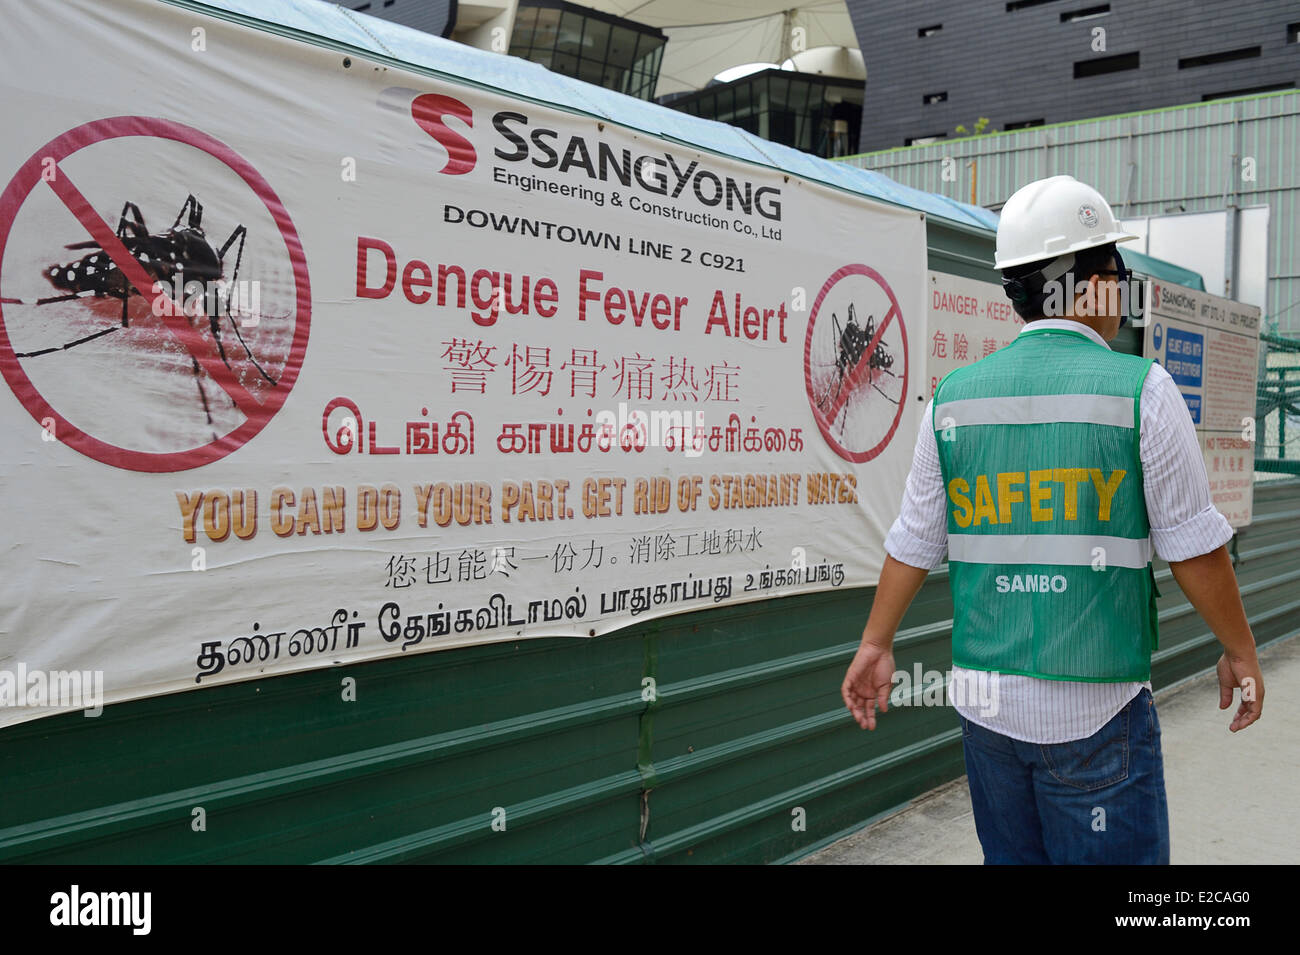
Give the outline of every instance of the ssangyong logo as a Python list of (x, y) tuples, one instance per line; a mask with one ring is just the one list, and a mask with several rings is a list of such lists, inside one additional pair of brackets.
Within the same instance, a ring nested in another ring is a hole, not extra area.
[[(693, 199), (703, 206), (754, 215), (776, 222), (781, 221), (781, 189), (709, 170), (699, 160), (681, 161), (672, 152), (636, 153), (626, 147), (615, 147), (604, 140), (533, 125), (528, 115), (512, 110), (500, 110), (492, 116), (491, 125), (503, 142), (492, 150), (495, 158), (504, 163), (527, 163), (536, 168), (568, 175), (581, 175), (590, 180), (673, 199)], [(468, 105), (445, 94), (420, 94), (411, 102), (411, 114), (417, 125), (447, 151), (448, 160), (438, 172), (460, 176), (474, 169), (479, 158), (473, 143), (446, 122), (450, 116), (474, 128), (474, 113)], [(639, 208), (633, 199), (630, 208)]]
[(1153, 290), (1154, 303), (1159, 306), (1172, 306), (1187, 311), (1193, 311), (1196, 306), (1196, 299), (1183, 292), (1172, 290), (1162, 285), (1156, 284)]
[(415, 123), (447, 151), (448, 160), (439, 172), (450, 175), (461, 175), (469, 172), (476, 166), (477, 154), (472, 143), (460, 133), (447, 126), (444, 118), (451, 115), (473, 128), (473, 113), (469, 106), (458, 100), (442, 94), (423, 94), (414, 98), (410, 110)]

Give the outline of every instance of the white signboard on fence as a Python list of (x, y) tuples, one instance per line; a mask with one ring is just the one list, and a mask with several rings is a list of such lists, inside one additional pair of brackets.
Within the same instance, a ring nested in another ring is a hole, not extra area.
[(30, 674), (99, 673), (106, 703), (272, 674), (491, 641), (600, 634), (657, 616), (875, 582), (912, 455), (925, 321), (925, 229), (922, 215), (562, 110), (352, 57), (148, 0), (73, 1), (9, 8), (0, 46), (5, 78), (0, 104), (0, 489), (7, 508), (0, 571), (0, 724), (35, 718), (68, 703)]
[(1260, 308), (1160, 280), (1152, 279), (1143, 356), (1157, 359), (1168, 371), (1185, 399), (1202, 449), (1214, 505), (1235, 528), (1250, 524), (1252, 516), (1255, 449), (1255, 420)]
[(928, 326), (926, 332), (926, 397), (931, 398), (943, 377), (955, 368), (973, 363), (1013, 341), (1024, 324), (1000, 285), (931, 271), (928, 275)]

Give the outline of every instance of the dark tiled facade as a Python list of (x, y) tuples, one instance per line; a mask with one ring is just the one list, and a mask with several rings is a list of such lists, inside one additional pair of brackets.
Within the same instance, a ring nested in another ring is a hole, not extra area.
[(347, 8), (418, 29), (439, 36), (449, 36), (454, 25), (456, 6), (456, 0), (345, 0), (340, 0), (341, 4)]
[[(895, 147), (942, 133), (953, 139), (958, 123), (970, 128), (979, 116), (989, 117), (988, 131), (1059, 122), (1194, 102), (1217, 95), (1237, 95), (1300, 86), (1300, 0), (959, 0), (846, 0), (869, 74), (859, 144), (861, 152)], [(1104, 30), (1105, 50), (1094, 50), (1096, 28)]]

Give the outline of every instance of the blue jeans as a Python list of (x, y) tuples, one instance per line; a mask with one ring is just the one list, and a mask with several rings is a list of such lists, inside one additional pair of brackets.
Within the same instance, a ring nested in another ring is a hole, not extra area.
[(1151, 692), (1145, 688), (1097, 733), (1084, 739), (1056, 744), (1032, 744), (998, 734), (961, 717), (964, 754), (975, 821), (986, 864), (1169, 864), (1169, 831), (1159, 724)]

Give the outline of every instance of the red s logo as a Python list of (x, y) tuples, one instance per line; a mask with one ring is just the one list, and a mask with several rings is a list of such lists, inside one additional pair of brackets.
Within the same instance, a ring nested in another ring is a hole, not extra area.
[(470, 172), (476, 164), (476, 152), (471, 142), (462, 135), (446, 125), (443, 118), (449, 115), (458, 118), (471, 128), (473, 123), (473, 113), (467, 105), (449, 96), (438, 94), (422, 94), (414, 99), (411, 105), (411, 114), (417, 124), (448, 152), (448, 162), (439, 172), (455, 176)]

